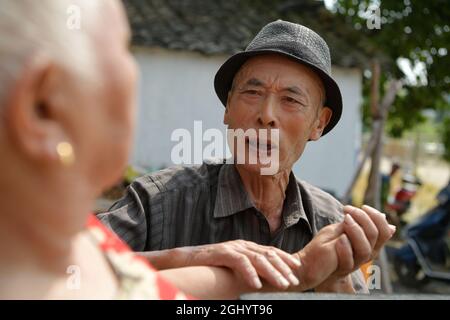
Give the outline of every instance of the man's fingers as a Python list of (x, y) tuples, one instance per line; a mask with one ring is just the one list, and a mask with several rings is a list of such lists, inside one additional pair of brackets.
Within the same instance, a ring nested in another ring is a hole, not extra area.
[(275, 247), (269, 247), (263, 246), (253, 243), (251, 243), (248, 248), (259, 253), (264, 254), (267, 256), (273, 254), (269, 252), (271, 252), (275, 253), (278, 257), (282, 259), (282, 261), (290, 267), (290, 269), (297, 269), (301, 264), (299, 260), (292, 255), (282, 250)]
[(261, 281), (255, 268), (248, 257), (242, 254), (236, 254), (234, 257), (234, 263), (228, 266), (246, 281), (249, 286), (255, 289), (261, 289), (262, 285)]
[(386, 241), (390, 239), (395, 232), (395, 226), (389, 225), (386, 219), (386, 216), (377, 210), (364, 204), (362, 208), (370, 217), (377, 228), (379, 233), (378, 237), (377, 242), (374, 247), (375, 254), (379, 251)]
[(277, 253), (277, 254), (291, 269), (295, 269), (299, 267), (300, 267), (301, 263), (299, 260), (292, 255), (280, 249), (273, 247), (271, 247), (272, 250)]
[(267, 281), (267, 282), (276, 287), (284, 290), (288, 288), (290, 285), (289, 281), (275, 268), (263, 254), (253, 253), (250, 259), (258, 274)]
[(284, 261), (282, 259), (274, 250), (270, 250), (266, 251), (265, 255), (267, 259), (284, 277), (286, 279), (293, 285), (295, 286), (299, 285), (299, 281), (298, 279), (294, 274), (290, 266)]
[(335, 245), (335, 249), (337, 254), (338, 260), (338, 275), (345, 275), (349, 273), (354, 269), (355, 265), (353, 256), (353, 252), (351, 243), (346, 234), (342, 234), (337, 240)]
[(279, 249), (273, 247), (263, 246), (252, 242), (241, 240), (237, 240), (226, 243), (213, 263), (220, 266), (220, 265), (228, 267), (239, 273), (242, 273), (242, 276), (251, 287), (258, 289), (260, 288), (260, 278), (264, 278), (270, 284), (280, 289), (285, 289), (291, 285), (298, 285), (299, 281), (293, 271), (299, 267), (300, 263), (295, 257)]
[(352, 247), (355, 267), (360, 267), (358, 266), (370, 260), (372, 253), (372, 248), (361, 226), (354, 220), (350, 214), (346, 214), (344, 220), (345, 228), (344, 226), (345, 233), (350, 241)]
[(344, 225), (341, 223), (335, 223), (326, 226), (319, 231), (318, 236), (320, 233), (320, 241), (324, 243), (333, 241), (337, 239), (344, 231)]
[(377, 242), (379, 233), (377, 227), (372, 220), (368, 214), (364, 211), (358, 208), (351, 206), (344, 206), (344, 213), (352, 215), (352, 217), (359, 225), (363, 230), (370, 244), (372, 249), (374, 248)]
[(299, 285), (299, 280), (295, 275), (293, 271), (297, 269), (301, 265), (300, 261), (293, 256), (277, 248), (273, 247), (269, 247), (263, 246), (253, 243), (248, 243), (248, 249), (258, 253), (264, 255), (269, 262), (282, 274), (285, 279), (295, 286)]

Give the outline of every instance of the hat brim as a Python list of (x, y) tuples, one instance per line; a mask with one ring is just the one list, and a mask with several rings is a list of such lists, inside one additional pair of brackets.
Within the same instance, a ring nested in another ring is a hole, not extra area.
[(216, 74), (214, 81), (214, 85), (216, 93), (223, 105), (226, 106), (229, 92), (231, 88), (234, 77), (243, 64), (252, 57), (264, 54), (277, 53), (292, 59), (313, 69), (323, 82), (324, 87), (326, 94), (326, 99), (325, 106), (326, 106), (332, 109), (332, 117), (321, 135), (323, 136), (332, 130), (338, 122), (342, 113), (342, 98), (340, 90), (336, 82), (325, 72), (316, 66), (308, 62), (290, 54), (274, 49), (264, 49), (262, 50), (246, 51), (235, 54), (225, 61)]

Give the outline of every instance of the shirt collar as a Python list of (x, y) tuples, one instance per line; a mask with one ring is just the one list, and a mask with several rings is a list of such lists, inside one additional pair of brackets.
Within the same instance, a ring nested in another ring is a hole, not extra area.
[(218, 184), (214, 212), (214, 218), (220, 218), (230, 216), (246, 209), (253, 207), (253, 205), (245, 189), (239, 174), (234, 165), (232, 164), (224, 164), (220, 170), (218, 180)]
[[(220, 218), (227, 217), (247, 209), (254, 207), (246, 191), (236, 167), (232, 164), (224, 164), (220, 170), (218, 180), (217, 192), (214, 210), (214, 218)], [(295, 176), (291, 171), (288, 185), (286, 191), (286, 197), (284, 201), (282, 216), (285, 227), (289, 227), (299, 222), (300, 219), (303, 219), (311, 230), (311, 226), (302, 204), (301, 192)]]

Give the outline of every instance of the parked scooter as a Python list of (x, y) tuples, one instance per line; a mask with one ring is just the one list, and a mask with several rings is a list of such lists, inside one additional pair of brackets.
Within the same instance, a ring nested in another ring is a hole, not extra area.
[(390, 222), (397, 226), (399, 230), (405, 224), (402, 218), (405, 213), (410, 209), (412, 200), (416, 194), (418, 189), (422, 184), (420, 180), (414, 176), (410, 174), (406, 174), (402, 179), (402, 185), (400, 189), (396, 192), (394, 197), (389, 198), (385, 206), (385, 211), (387, 212)]
[(414, 287), (421, 287), (431, 279), (446, 281), (450, 283), (450, 209), (450, 180), (449, 183), (445, 188), (441, 190), (437, 197), (438, 201), (438, 205), (432, 209), (417, 221), (405, 227), (403, 231), (403, 236), (406, 242), (402, 247), (394, 251), (394, 267), (401, 283), (407, 286)]

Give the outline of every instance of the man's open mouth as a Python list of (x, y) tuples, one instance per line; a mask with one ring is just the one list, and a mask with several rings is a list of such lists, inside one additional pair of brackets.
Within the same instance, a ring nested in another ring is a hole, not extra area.
[(248, 144), (249, 149), (252, 149), (256, 151), (260, 151), (265, 152), (268, 154), (270, 154), (272, 150), (278, 149), (277, 148), (277, 146), (270, 141), (272, 140), (264, 140), (257, 138), (252, 138), (246, 137), (245, 140), (247, 146)]

